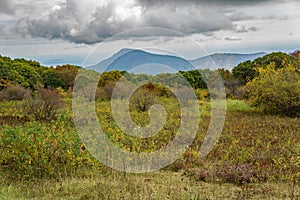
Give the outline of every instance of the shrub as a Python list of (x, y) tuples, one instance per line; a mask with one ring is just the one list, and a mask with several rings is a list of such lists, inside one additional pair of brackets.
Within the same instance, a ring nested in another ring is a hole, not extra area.
[(101, 87), (97, 87), (97, 89), (95, 95), (95, 99), (98, 100), (107, 100), (108, 98), (108, 96), (105, 90)]
[(230, 165), (226, 163), (226, 164), (216, 172), (216, 176), (228, 183), (232, 183), (234, 184), (241, 185), (254, 182), (257, 180), (258, 174), (257, 170), (253, 169), (251, 165), (247, 164), (240, 164)]
[(84, 168), (90, 168), (94, 166), (95, 162), (85, 149), (76, 131), (72, 128), (72, 124), (68, 120), (69, 115), (67, 112), (63, 112), (58, 115), (58, 120), (54, 121), (47, 125), (39, 122), (27, 123), (23, 125), (14, 127), (8, 126), (3, 127), (0, 131), (0, 150), (1, 154), (0, 163), (0, 168), (5, 174), (15, 178), (36, 178), (49, 177), (58, 178), (62, 176), (68, 176), (75, 172), (77, 169)]
[(54, 89), (54, 90), (49, 89), (39, 88), (35, 97), (31, 98), (24, 102), (24, 110), (25, 114), (32, 115), (34, 116), (35, 120), (50, 120), (55, 119), (56, 116), (60, 109), (63, 108), (63, 102), (60, 95), (58, 90)]
[(209, 93), (207, 89), (196, 89), (195, 91), (198, 99), (201, 100), (208, 99), (209, 97)]
[(18, 100), (22, 100), (30, 97), (31, 93), (32, 92), (28, 89), (25, 89), (25, 88), (19, 85), (7, 85), (4, 89), (0, 91), (0, 101), (5, 101)]
[(196, 181), (211, 182), (221, 182), (230, 183), (238, 185), (242, 185), (255, 182), (258, 180), (258, 172), (254, 167), (249, 164), (231, 164), (225, 163), (221, 165), (217, 165), (215, 169), (207, 170), (209, 169), (204, 169), (188, 171), (185, 172), (186, 174), (195, 177)]
[(289, 116), (296, 116), (300, 114), (300, 72), (295, 68), (291, 66), (284, 68), (276, 69), (274, 63), (271, 63), (266, 69), (260, 68), (259, 73), (260, 75), (251, 82), (247, 84), (246, 88), (249, 99), (253, 105), (258, 105), (264, 112), (272, 114), (277, 114)]
[(144, 112), (148, 110), (152, 105), (156, 103), (156, 99), (153, 93), (153, 92), (150, 91), (146, 89), (138, 89), (133, 95), (130, 102), (135, 109), (140, 112)]

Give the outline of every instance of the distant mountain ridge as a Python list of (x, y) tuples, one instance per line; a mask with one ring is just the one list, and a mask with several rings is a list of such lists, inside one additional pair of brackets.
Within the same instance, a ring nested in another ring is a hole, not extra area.
[[(115, 70), (133, 72), (137, 72), (137, 73), (141, 72), (154, 75), (160, 73), (172, 72), (193, 70), (194, 66), (188, 61), (182, 58), (176, 56), (155, 54), (140, 50), (132, 49), (122, 49), (111, 57), (102, 61), (102, 62), (88, 68), (99, 72)], [(139, 67), (143, 66), (143, 71), (139, 71)]]
[(202, 69), (207, 69), (205, 68), (214, 69), (224, 68), (230, 70), (232, 69), (239, 64), (248, 60), (252, 61), (267, 54), (268, 53), (262, 52), (257, 52), (259, 53), (247, 54), (227, 53), (218, 53), (207, 56), (201, 57), (190, 61), (193, 65)]
[[(161, 73), (172, 73), (180, 71), (187, 71), (195, 69), (214, 69), (223, 68), (231, 70), (232, 68), (236, 66), (240, 63), (249, 60), (253, 60), (259, 57), (266, 55), (266, 53), (262, 52), (251, 54), (246, 54), (220, 53), (202, 57), (192, 60), (186, 60), (177, 56), (156, 54), (148, 52), (141, 50), (133, 49), (129, 49), (125, 48), (108, 58), (95, 65), (88, 67), (88, 68), (99, 72), (117, 70), (122, 71), (126, 71), (138, 73), (143, 73), (155, 75)], [(139, 70), (140, 67), (143, 70)]]

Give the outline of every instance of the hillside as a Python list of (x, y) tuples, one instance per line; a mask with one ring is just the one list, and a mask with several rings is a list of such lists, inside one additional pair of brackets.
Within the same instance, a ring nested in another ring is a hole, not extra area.
[[(111, 57), (102, 61), (102, 62), (88, 68), (99, 72), (115, 70), (133, 72), (137, 73), (141, 72), (154, 75), (161, 73), (183, 71), (188, 71), (194, 69), (193, 65), (186, 60), (179, 57), (167, 55), (163, 55), (155, 54), (140, 50), (128, 49), (122, 49)], [(143, 70), (137, 69), (139, 67), (144, 67)]]
[(190, 61), (193, 65), (202, 69), (207, 69), (205, 68), (214, 69), (224, 68), (230, 70), (239, 64), (246, 61), (250, 60), (252, 61), (257, 58), (266, 55), (266, 53), (264, 52), (258, 52), (260, 53), (246, 54), (240, 54), (220, 53), (214, 54), (207, 56), (198, 58)]
[[(236, 54), (220, 53), (198, 58), (193, 60), (186, 60), (182, 58), (174, 56), (166, 55), (155, 54), (140, 50), (128, 49), (123, 49), (118, 52), (110, 57), (95, 65), (88, 68), (99, 72), (115, 70), (124, 71), (142, 72), (148, 74), (156, 75), (156, 74), (168, 72), (187, 71), (197, 68), (200, 69), (216, 69), (223, 68), (231, 70), (232, 68), (236, 66), (240, 63), (249, 60), (253, 60), (259, 57), (266, 55), (264, 52), (251, 54)], [(136, 69), (141, 67), (142, 65), (143, 69)]]

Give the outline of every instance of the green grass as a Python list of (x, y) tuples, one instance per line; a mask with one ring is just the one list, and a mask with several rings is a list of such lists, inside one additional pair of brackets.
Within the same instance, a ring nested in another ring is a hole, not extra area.
[(228, 112), (239, 111), (258, 111), (258, 108), (254, 107), (252, 107), (243, 100), (238, 100), (228, 99), (227, 102), (227, 110)]

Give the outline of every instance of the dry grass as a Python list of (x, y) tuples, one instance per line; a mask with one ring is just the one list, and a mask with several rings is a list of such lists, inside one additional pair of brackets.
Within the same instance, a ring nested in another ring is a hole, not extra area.
[(155, 173), (135, 175), (133, 174), (127, 174), (125, 178), (122, 173), (114, 172), (107, 174), (101, 174), (83, 178), (71, 178), (58, 181), (24, 182), (19, 182), (8, 184), (2, 182), (0, 192), (0, 199), (146, 199), (219, 199), (296, 199), (300, 197), (300, 189), (299, 185), (292, 190), (290, 185), (286, 183), (269, 183), (251, 184), (244, 186), (237, 186), (229, 183), (221, 184), (199, 182), (184, 176), (182, 172), (159, 171)]

